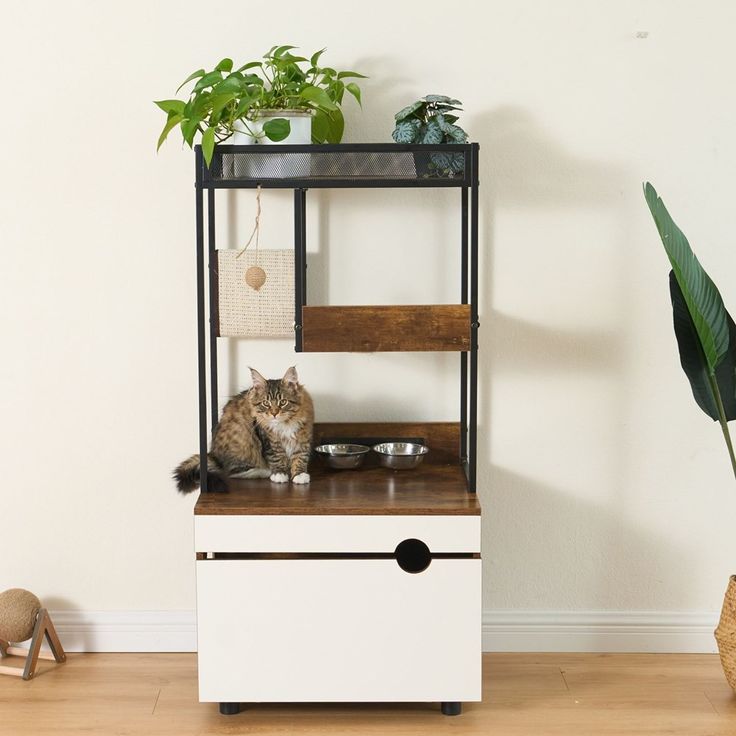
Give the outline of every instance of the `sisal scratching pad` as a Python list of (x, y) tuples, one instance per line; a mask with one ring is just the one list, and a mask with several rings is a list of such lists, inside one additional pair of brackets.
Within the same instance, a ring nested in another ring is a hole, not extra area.
[[(294, 250), (268, 250), (262, 249), (257, 252), (247, 251), (237, 258), (237, 250), (217, 250), (217, 263), (219, 335), (225, 337), (294, 337), (294, 293)], [(246, 281), (246, 271), (255, 265), (265, 270), (266, 278), (259, 289), (251, 288)]]
[(0, 593), (0, 639), (10, 642), (23, 642), (32, 636), (38, 611), (41, 607), (41, 603), (37, 596), (26, 590), (18, 588), (13, 588)]

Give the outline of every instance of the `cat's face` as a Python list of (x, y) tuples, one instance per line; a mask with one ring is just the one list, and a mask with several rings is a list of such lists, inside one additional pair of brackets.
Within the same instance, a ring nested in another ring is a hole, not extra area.
[(254, 412), (261, 422), (282, 422), (287, 421), (297, 413), (301, 407), (301, 390), (295, 368), (291, 366), (282, 379), (266, 379), (259, 373), (252, 368), (253, 388), (248, 395)]

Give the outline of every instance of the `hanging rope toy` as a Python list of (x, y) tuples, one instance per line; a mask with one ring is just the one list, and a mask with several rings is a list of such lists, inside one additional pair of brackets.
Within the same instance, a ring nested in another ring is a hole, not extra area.
[(261, 206), (261, 187), (259, 184), (257, 188), (256, 204), (257, 206), (254, 227), (249, 239), (241, 251), (237, 254), (236, 258), (241, 258), (255, 237), (255, 264), (247, 269), (245, 273), (245, 283), (257, 292), (262, 287), (267, 278), (266, 272), (258, 265), (259, 259), (259, 241)]

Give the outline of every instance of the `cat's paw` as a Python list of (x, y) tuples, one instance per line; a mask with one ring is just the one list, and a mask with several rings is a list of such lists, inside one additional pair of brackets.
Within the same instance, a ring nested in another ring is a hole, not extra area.
[(289, 481), (288, 475), (284, 473), (272, 473), (270, 477), (271, 482), (278, 483), (285, 483)]
[(310, 482), (310, 476), (307, 472), (302, 472), (293, 477), (292, 482), (295, 484), (306, 484)]

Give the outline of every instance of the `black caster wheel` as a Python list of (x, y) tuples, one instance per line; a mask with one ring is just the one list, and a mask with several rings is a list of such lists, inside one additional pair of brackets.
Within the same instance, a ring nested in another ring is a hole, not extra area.
[(456, 716), (462, 714), (462, 703), (460, 702), (448, 701), (450, 702), (441, 702), (441, 711), (443, 715), (450, 716)]
[(226, 702), (221, 702), (219, 705), (219, 710), (220, 714), (225, 715), (237, 715), (240, 711), (240, 703)]

